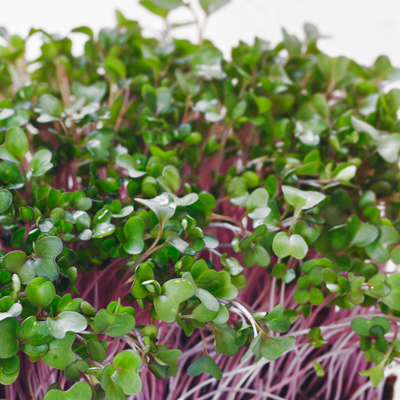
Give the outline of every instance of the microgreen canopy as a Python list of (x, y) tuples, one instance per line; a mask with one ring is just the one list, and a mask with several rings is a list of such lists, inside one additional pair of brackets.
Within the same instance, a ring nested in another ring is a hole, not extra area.
[[(330, 57), (319, 50), (318, 41), (324, 37), (313, 25), (306, 24), (303, 40), (283, 30), (283, 40), (275, 45), (258, 38), (251, 44), (240, 42), (228, 60), (203, 34), (203, 25), (191, 5), (180, 0), (140, 0), (140, 4), (166, 22), (166, 29), (158, 39), (144, 37), (138, 23), (117, 12), (117, 28), (94, 31), (83, 25), (72, 32), (85, 37), (84, 53), (77, 57), (71, 53), (71, 39), (32, 29), (29, 35), (43, 36), (40, 56), (29, 66), (24, 56), (26, 39), (0, 30), (4, 43), (0, 50), (0, 378), (0, 397), (44, 400), (149, 398), (225, 398), (224, 392), (240, 400), (252, 397), (290, 398), (303, 397), (349, 398), (355, 394), (380, 399), (384, 390), (370, 387), (384, 384), (384, 368), (400, 355), (397, 331), (400, 314), (400, 234), (399, 160), (400, 142), (400, 89), (382, 90), (400, 74), (384, 55), (368, 68), (345, 57)], [(191, 10), (200, 33), (199, 44), (173, 38), (175, 9)], [(230, 0), (199, 0), (206, 19)]]

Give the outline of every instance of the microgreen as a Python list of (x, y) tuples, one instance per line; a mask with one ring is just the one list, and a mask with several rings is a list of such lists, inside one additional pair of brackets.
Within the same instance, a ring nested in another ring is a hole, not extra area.
[[(200, 19), (190, 3), (179, 0), (142, 0), (138, 3), (164, 21), (166, 28), (156, 40), (143, 35), (140, 25), (117, 11), (117, 26), (95, 32), (85, 26), (74, 29), (71, 39), (32, 29), (30, 35), (43, 35), (41, 53), (32, 66), (25, 58), (26, 39), (0, 30), (4, 44), (0, 49), (0, 374), (0, 397), (43, 400), (148, 398), (287, 398), (310, 397), (341, 398), (382, 398), (385, 367), (400, 357), (400, 341), (397, 336), (400, 313), (400, 274), (394, 266), (400, 264), (400, 199), (399, 195), (400, 89), (381, 90), (400, 73), (384, 55), (369, 68), (343, 56), (331, 58), (317, 47), (323, 37), (313, 25), (306, 23), (302, 40), (284, 29), (282, 41), (275, 46), (257, 37), (251, 45), (241, 42), (232, 50), (230, 61), (203, 35), (205, 22), (230, 0), (199, 0)], [(198, 44), (174, 38), (174, 10), (190, 11), (200, 34)], [(87, 41), (80, 57), (70, 53), (75, 34)]]

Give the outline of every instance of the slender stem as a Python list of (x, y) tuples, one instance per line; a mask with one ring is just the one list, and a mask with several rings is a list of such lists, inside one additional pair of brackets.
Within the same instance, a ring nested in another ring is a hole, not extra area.
[(96, 278), (96, 279), (91, 281), (89, 285), (85, 290), (86, 291), (82, 294), (82, 298), (84, 298), (88, 295), (90, 291), (99, 281), (105, 274), (109, 274), (110, 273), (112, 268), (120, 263), (122, 267), (125, 264), (121, 264), (126, 261), (120, 259), (119, 257), (112, 262), (103, 270), (100, 273)]
[(203, 354), (207, 354), (208, 356), (207, 345), (205, 338), (204, 333), (202, 329), (200, 329), (200, 334), (202, 339), (203, 347)]
[(225, 154), (225, 147), (228, 137), (232, 132), (232, 127), (229, 126), (224, 128), (222, 134), (221, 146), (219, 151), (218, 160), (215, 173), (216, 179), (218, 179), (218, 178)]
[(144, 351), (145, 345), (146, 344), (144, 344), (142, 336), (136, 327), (134, 327), (133, 330), (138, 340), (138, 341)]
[(69, 132), (67, 126), (66, 126), (64, 121), (61, 119), (60, 118), (59, 122), (62, 128), (63, 129), (66, 136), (69, 137)]
[(87, 374), (81, 373), (81, 377), (91, 386), (92, 386), (92, 382), (90, 381), (86, 375)]
[(125, 79), (124, 85), (125, 83), (125, 91), (123, 103), (116, 121), (115, 126), (115, 131), (118, 132), (122, 123), (125, 114), (127, 110), (132, 103), (129, 100), (130, 91), (128, 82)]
[(285, 299), (285, 292), (286, 284), (283, 280), (282, 282), (280, 292), (280, 304), (284, 305)]
[(243, 225), (241, 217), (239, 221), (231, 217), (223, 215), (213, 214), (212, 213), (211, 218), (214, 220), (220, 220), (227, 221), (231, 222), (240, 227), (242, 232), (246, 234), (251, 234), (251, 232), (247, 231)]
[(183, 117), (181, 122), (182, 124), (187, 122), (188, 121), (189, 113), (190, 106), (192, 105), (191, 100), (191, 96), (188, 95), (186, 98), (185, 109)]
[(288, 231), (289, 236), (292, 232), (299, 216), (301, 212), (301, 211), (300, 207), (296, 207), (294, 211), (294, 213), (290, 226), (288, 230)]
[(32, 373), (30, 369), (28, 372), (28, 382), (29, 392), (32, 398), (32, 400), (37, 400), (36, 395), (35, 397), (34, 391), (32, 387)]
[(86, 338), (85, 340), (81, 335), (77, 334), (76, 333), (76, 337), (83, 342), (86, 342)]
[(26, 168), (25, 168), (24, 164), (24, 160), (22, 160), (21, 164), (21, 168), (24, 179), (25, 185), (25, 190), (26, 196), (29, 200), (30, 190), (30, 181), (28, 181)]
[(64, 105), (69, 106), (71, 105), (71, 102), (70, 97), (71, 97), (68, 78), (64, 67), (60, 62), (58, 57), (55, 61), (56, 69), (58, 77), (58, 81), (61, 95)]
[(243, 312), (243, 313), (247, 318), (251, 324), (253, 329), (254, 337), (258, 336), (258, 332), (256, 327), (256, 323), (254, 318), (248, 311), (248, 310), (239, 303), (236, 301), (234, 301), (231, 303), (241, 311)]
[[(162, 230), (160, 226), (160, 228), (157, 237), (155, 241), (149, 249), (136, 261), (130, 269), (125, 272), (125, 274), (129, 273), (135, 269), (141, 262), (147, 258), (154, 252), (168, 245), (167, 243), (163, 243), (162, 245), (156, 247), (156, 245), (160, 239), (162, 234)], [(131, 282), (135, 279), (135, 274), (126, 281), (126, 285), (127, 284)]]
[(26, 244), (29, 234), (30, 228), (30, 224), (28, 223), (26, 223), (25, 228), (24, 236), (23, 238), (22, 249), (25, 250)]
[(277, 278), (273, 277), (271, 285), (270, 300), (270, 313), (274, 307), (275, 299), (276, 280), (276, 279)]

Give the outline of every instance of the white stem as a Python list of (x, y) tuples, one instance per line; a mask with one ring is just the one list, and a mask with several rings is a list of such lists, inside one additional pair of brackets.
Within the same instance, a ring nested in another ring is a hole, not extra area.
[(243, 315), (239, 310), (234, 307), (231, 307), (230, 310), (231, 311), (239, 316), (240, 316), (241, 319), (243, 324), (246, 324), (246, 320)]
[(234, 301), (231, 303), (241, 311), (243, 312), (243, 313), (247, 318), (251, 324), (253, 329), (254, 335), (254, 339), (257, 335), (258, 336), (257, 328), (256, 327), (256, 323), (254, 318), (248, 311), (248, 310), (239, 303), (235, 301)]
[(214, 249), (209, 249), (209, 251), (210, 251), (219, 257), (223, 256), (222, 255), (221, 253)]
[(224, 228), (231, 230), (235, 232), (241, 232), (241, 228), (234, 225), (229, 224), (224, 222), (213, 222), (208, 225), (209, 227)]

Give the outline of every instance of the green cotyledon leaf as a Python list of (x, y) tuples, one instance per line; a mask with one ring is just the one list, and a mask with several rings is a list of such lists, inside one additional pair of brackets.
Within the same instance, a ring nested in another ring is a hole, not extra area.
[[(52, 120), (55, 120), (61, 117), (63, 109), (62, 104), (59, 99), (52, 95), (48, 94), (44, 94), (40, 97), (39, 101), (41, 108), (41, 117), (43, 122), (47, 122), (50, 122), (49, 119), (53, 118)], [(48, 120), (44, 121), (44, 118)]]
[(25, 293), (29, 301), (36, 307), (45, 307), (49, 305), (53, 299), (55, 295), (55, 290), (54, 285), (45, 278), (35, 278), (28, 284), (25, 290)]
[(129, 254), (133, 254), (133, 255), (141, 253), (144, 247), (143, 235), (145, 227), (143, 220), (139, 217), (136, 216), (129, 219), (125, 224), (124, 229), (124, 233), (127, 240), (123, 246), (124, 250)]
[(59, 339), (63, 339), (67, 332), (73, 332), (77, 333), (81, 332), (85, 330), (87, 326), (87, 322), (85, 318), (77, 312), (71, 311), (63, 311), (55, 317), (46, 319), (51, 333), (55, 338)]
[(375, 226), (361, 222), (357, 215), (352, 215), (347, 222), (347, 231), (350, 242), (351, 245), (363, 247), (368, 245), (375, 241), (379, 234), (379, 230)]
[(161, 291), (161, 295), (156, 297), (154, 300), (154, 304), (155, 310), (159, 317), (165, 322), (171, 323), (174, 322), (178, 313), (180, 304), (194, 295), (195, 291), (193, 284), (189, 281), (184, 279), (173, 279), (166, 282), (162, 287)]
[(390, 287), (390, 292), (388, 295), (381, 298), (381, 301), (390, 307), (396, 310), (400, 310), (400, 273), (395, 273), (388, 276), (386, 282)]
[(87, 361), (83, 360), (76, 360), (76, 361), (72, 363), (65, 369), (64, 374), (67, 379), (71, 381), (75, 382), (79, 381), (81, 377), (87, 370), (90, 366), (90, 365)]
[(129, 177), (134, 178), (139, 178), (146, 174), (146, 173), (147, 172), (138, 170), (137, 167), (136, 163), (134, 159), (131, 155), (127, 154), (121, 154), (116, 157), (116, 164), (120, 167), (127, 170), (128, 172)]
[(112, 337), (119, 337), (129, 333), (135, 325), (135, 319), (132, 314), (126, 313), (118, 314), (114, 314), (104, 309), (98, 311), (94, 319), (94, 330), (96, 334), (105, 334)]
[(195, 360), (189, 367), (187, 373), (191, 376), (195, 376), (199, 375), (203, 373), (208, 373), (212, 376), (217, 379), (222, 379), (222, 373), (220, 369), (213, 359), (208, 355), (204, 354)]
[(50, 341), (53, 337), (50, 331), (48, 326), (47, 321), (38, 321), (36, 316), (30, 316), (23, 321), (20, 326), (18, 332), (18, 338), (22, 344), (27, 343), (33, 346), (40, 346), (44, 345)]
[(46, 149), (42, 149), (37, 152), (33, 157), (30, 163), (30, 168), (32, 172), (32, 176), (34, 177), (38, 177), (43, 175), (44, 174), (54, 166), (51, 162), (52, 155), (50, 151)]
[(9, 358), (13, 356), (18, 352), (19, 348), (19, 343), (17, 337), (17, 331), (19, 326), (16, 318), (9, 317), (0, 321), (0, 358)]
[(120, 400), (124, 400), (125, 396), (124, 392), (119, 384), (113, 379), (113, 375), (115, 374), (116, 370), (113, 365), (107, 365), (103, 370), (101, 376), (101, 385), (104, 390), (106, 394), (106, 399)]
[(36, 275), (35, 270), (30, 261), (27, 257), (25, 252), (20, 250), (16, 250), (8, 253), (4, 256), (3, 261), (3, 266), (6, 270), (17, 274), (23, 285), (25, 285), (31, 281)]
[(0, 383), (4, 385), (10, 385), (15, 382), (19, 375), (20, 369), (20, 358), (16, 355), (12, 357), (5, 359), (0, 359)]
[(363, 376), (369, 376), (371, 383), (377, 388), (384, 378), (384, 366), (381, 362), (377, 365), (367, 370), (358, 373)]
[(150, 208), (155, 214), (162, 228), (168, 220), (174, 215), (176, 208), (176, 204), (173, 197), (168, 193), (164, 193), (152, 199), (144, 199), (136, 198), (135, 200), (140, 203)]
[(29, 144), (26, 135), (22, 129), (18, 127), (14, 127), (8, 130), (4, 144), (0, 146), (0, 159), (14, 163), (18, 164), (22, 162), (25, 156), (29, 149)]
[(80, 382), (75, 385), (67, 391), (62, 391), (57, 389), (53, 389), (48, 392), (44, 398), (44, 400), (92, 400), (92, 392), (91, 388), (88, 383), (84, 382)]
[(320, 203), (325, 197), (325, 195), (319, 192), (313, 191), (306, 191), (300, 190), (296, 188), (288, 186), (282, 186), (282, 189), (286, 202), (295, 208), (299, 208), (302, 210), (306, 210), (314, 207)]
[(58, 277), (59, 269), (55, 259), (61, 252), (63, 248), (63, 243), (58, 237), (50, 236), (42, 239), (37, 242), (35, 246), (35, 254), (32, 260), (33, 267), (37, 276), (48, 278), (50, 281), (54, 281)]
[(135, 275), (136, 277), (133, 283), (131, 289), (131, 295), (137, 299), (143, 299), (150, 293), (142, 283), (148, 281), (154, 280), (154, 273), (153, 269), (154, 267), (153, 263), (147, 262), (142, 264), (141, 264), (136, 268)]
[(14, 300), (9, 296), (3, 296), (0, 300), (0, 321), (10, 317), (15, 317), (20, 315), (23, 310), (22, 306), (20, 302), (14, 302)]
[(223, 326), (214, 325), (213, 331), (214, 333), (214, 344), (217, 354), (218, 355), (222, 353), (232, 356), (238, 352), (239, 348), (236, 344), (231, 329), (227, 329)]
[(0, 191), (0, 214), (4, 213), (9, 207), (11, 204), (13, 199), (12, 195), (9, 190), (3, 189), (1, 190)]
[(266, 358), (270, 360), (275, 360), (280, 357), (283, 352), (289, 349), (295, 344), (296, 340), (293, 336), (285, 337), (268, 337), (263, 334), (261, 341), (261, 354)]
[(141, 391), (142, 386), (142, 382), (137, 369), (141, 366), (142, 360), (138, 353), (132, 350), (126, 350), (119, 353), (114, 357), (113, 361), (113, 365), (115, 368), (115, 373), (111, 376), (114, 380), (122, 389), (126, 395), (133, 395)]
[(76, 360), (76, 354), (72, 351), (71, 347), (75, 340), (75, 333), (71, 332), (67, 332), (63, 339), (59, 339), (53, 338), (48, 344), (48, 350), (45, 354), (41, 356), (42, 361), (52, 367), (57, 369), (64, 370), (68, 365)]
[(176, 193), (180, 189), (181, 183), (181, 179), (180, 174), (177, 168), (173, 166), (168, 166), (163, 169), (162, 176), (157, 179), (158, 183), (162, 186), (163, 189), (169, 192)]
[(285, 232), (279, 232), (275, 237), (272, 246), (274, 252), (278, 257), (283, 258), (289, 256), (291, 256), (297, 259), (303, 259), (306, 255), (308, 251), (308, 246), (304, 239), (298, 234), (294, 234), (290, 236)]

